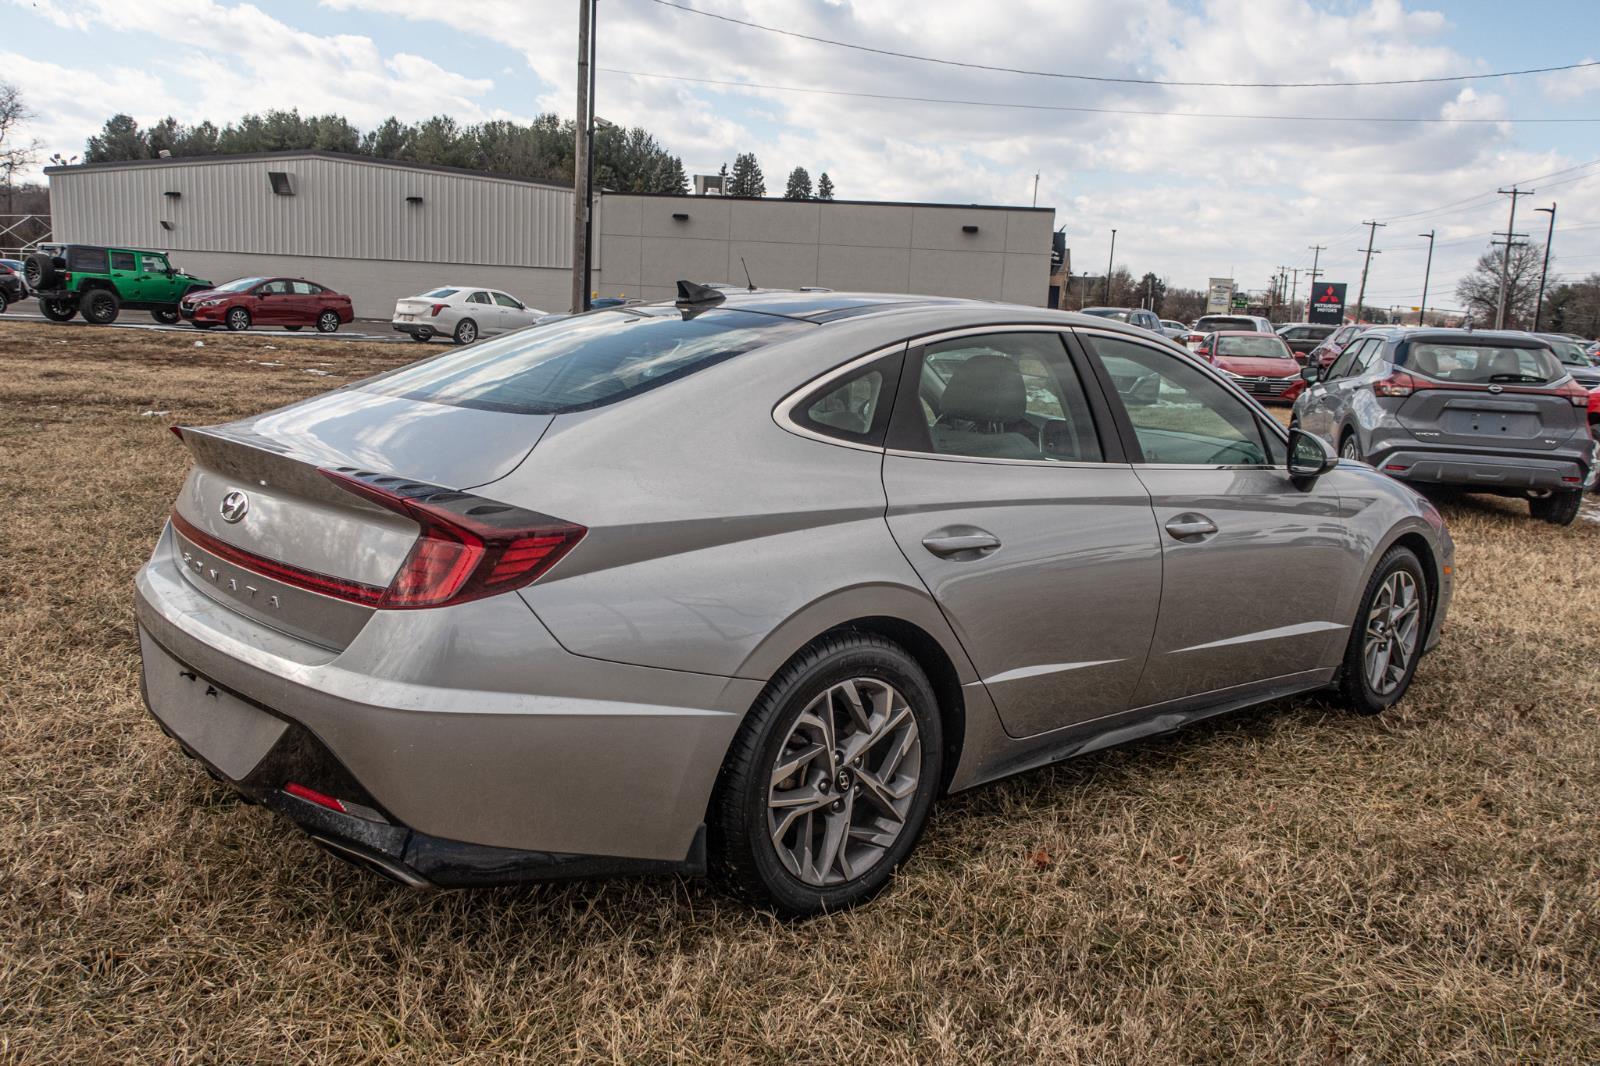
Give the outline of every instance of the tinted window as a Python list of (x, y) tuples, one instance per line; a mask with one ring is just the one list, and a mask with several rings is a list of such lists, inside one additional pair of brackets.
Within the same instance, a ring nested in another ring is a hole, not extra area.
[[(67, 260), (68, 270), (76, 272), (91, 272), (99, 273), (107, 271), (107, 253), (104, 248), (74, 247), (68, 249)], [(130, 265), (121, 269), (131, 269), (131, 255)]]
[(1269, 461), (1261, 428), (1250, 405), (1183, 358), (1123, 340), (1104, 337), (1087, 337), (1112, 381), (1126, 411), (1146, 463), (1192, 465), (1264, 465)]
[(1067, 359), (1059, 335), (1047, 332), (989, 334), (959, 338), (926, 347), (917, 370), (918, 396), (911, 398), (922, 415), (920, 429), (926, 433), (922, 450), (948, 455), (1045, 461), (1101, 461), (1102, 455), (1081, 384)]
[(901, 370), (903, 352), (895, 352), (857, 370), (843, 380), (823, 385), (799, 402), (790, 412), (796, 423), (813, 431), (839, 439), (878, 446), (882, 444), (895, 389)]
[(1243, 317), (1215, 316), (1204, 316), (1196, 323), (1195, 332), (1204, 333), (1222, 331), (1240, 331), (1255, 332), (1258, 328), (1254, 319)]
[(1408, 370), (1442, 381), (1481, 384), (1543, 384), (1564, 374), (1550, 352), (1543, 349), (1510, 348), (1487, 344), (1432, 342), (1413, 342), (1407, 348), (1404, 364)]
[(455, 353), (413, 365), (355, 386), (371, 391), (449, 405), (515, 413), (550, 414), (587, 409), (611, 403), (683, 377), (721, 361), (817, 327), (802, 321), (715, 308), (686, 319), (670, 307), (637, 310), (605, 311), (566, 319), (535, 330), (523, 331)]
[(110, 253), (110, 269), (122, 271), (135, 271), (135, 257), (132, 252), (120, 251), (114, 251)]
[(1575, 341), (1553, 338), (1546, 338), (1546, 342), (1551, 348), (1561, 363), (1569, 366), (1588, 367), (1593, 364), (1587, 355), (1585, 346)]
[(494, 302), (498, 305), (515, 309), (520, 309), (521, 305), (514, 299), (508, 295), (496, 291), (493, 295)]
[(1222, 336), (1217, 338), (1216, 355), (1241, 357), (1293, 359), (1292, 354), (1282, 341), (1275, 337), (1262, 335), (1263, 336)]
[(1349, 376), (1354, 362), (1361, 350), (1369, 342), (1362, 341), (1346, 346), (1330, 367), (1324, 379), (1329, 380)]
[(468, 299), (468, 302), (479, 304), (488, 304), (491, 302), (487, 293), (482, 291), (478, 291), (471, 294)]

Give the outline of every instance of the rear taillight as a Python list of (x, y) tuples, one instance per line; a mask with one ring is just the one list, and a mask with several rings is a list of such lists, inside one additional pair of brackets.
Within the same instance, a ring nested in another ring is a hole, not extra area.
[(200, 529), (174, 510), (170, 517), (173, 527), (194, 545), (220, 560), (285, 584), (335, 598), (374, 607), (380, 606), (386, 589), (346, 580), (277, 561), (227, 543)]
[(396, 478), (365, 474), (354, 470), (323, 470), (319, 471), (343, 489), (418, 523), (420, 530), (415, 544), (375, 606), (381, 609), (428, 608), (469, 601), (526, 586), (539, 579), (585, 535), (586, 527), (467, 494)]
[(1590, 391), (1575, 380), (1570, 379), (1559, 388), (1555, 390), (1557, 394), (1566, 396), (1574, 407), (1585, 408), (1589, 405), (1590, 397)]
[(431, 306), (430, 317), (437, 317), (448, 305), (444, 303), (436, 303)]
[(1396, 371), (1372, 384), (1375, 395), (1385, 397), (1406, 397), (1419, 390), (1430, 387), (1425, 383), (1402, 371)]

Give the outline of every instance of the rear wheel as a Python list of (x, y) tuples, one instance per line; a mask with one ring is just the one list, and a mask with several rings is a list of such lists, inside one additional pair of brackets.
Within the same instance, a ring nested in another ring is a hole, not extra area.
[(41, 312), (47, 319), (58, 322), (65, 322), (71, 320), (75, 315), (77, 310), (76, 305), (73, 301), (64, 299), (40, 299), (39, 303)]
[(719, 775), (708, 818), (714, 875), (724, 886), (789, 918), (859, 905), (881, 890), (917, 842), (940, 784), (943, 755), (942, 722), (932, 689), (920, 666), (901, 647), (870, 633), (841, 633), (819, 639), (783, 668), (767, 687), (744, 722)]
[(0, 291), (0, 314), (3, 314), (7, 309), (9, 302), (5, 293)]
[(473, 343), (478, 337), (478, 328), (474, 320), (467, 318), (460, 321), (454, 331), (453, 336), (454, 342), (459, 345), (465, 345)]
[(1532, 517), (1553, 524), (1564, 526), (1572, 524), (1578, 516), (1582, 498), (1582, 490), (1555, 490), (1541, 497), (1532, 497), (1528, 500)]
[(85, 321), (98, 325), (108, 325), (115, 321), (120, 312), (120, 300), (115, 293), (107, 289), (95, 289), (81, 297), (81, 311)]
[(178, 323), (181, 317), (176, 309), (158, 309), (151, 311), (151, 316), (156, 322), (169, 325)]
[(243, 307), (236, 307), (229, 310), (225, 319), (228, 330), (233, 331), (243, 331), (249, 329), (252, 319), (249, 311)]
[(1418, 557), (1408, 548), (1396, 546), (1384, 555), (1370, 580), (1352, 629), (1338, 686), (1348, 706), (1361, 715), (1375, 715), (1403, 698), (1414, 675), (1426, 635), (1427, 615), (1426, 578)]
[(324, 311), (319, 316), (316, 323), (317, 331), (324, 333), (333, 333), (339, 328), (340, 322), (338, 314), (332, 311)]

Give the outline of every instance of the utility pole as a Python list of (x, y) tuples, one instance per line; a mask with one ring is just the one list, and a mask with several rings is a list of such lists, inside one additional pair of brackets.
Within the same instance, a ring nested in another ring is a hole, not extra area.
[(1430, 229), (1429, 233), (1417, 235), (1421, 237), (1426, 237), (1429, 241), (1423, 286), (1422, 297), (1419, 312), (1418, 327), (1425, 326), (1426, 303), (1431, 271), (1431, 260), (1434, 248), (1436, 230)]
[(576, 135), (575, 149), (573, 250), (572, 263), (572, 309), (575, 314), (589, 310), (588, 228), (592, 194), (590, 149), (592, 145), (592, 21), (594, 0), (578, 0), (579, 12)]
[(1114, 262), (1114, 252), (1117, 230), (1112, 227), (1111, 232), (1110, 253), (1108, 257), (1108, 266), (1105, 284), (1105, 301), (1108, 306), (1111, 302), (1111, 285), (1112, 265)]
[(1300, 273), (1300, 268), (1292, 268), (1293, 279), (1290, 300), (1290, 308), (1291, 314), (1297, 315), (1298, 274)]
[(1510, 213), (1503, 257), (1500, 286), (1495, 329), (1504, 329), (1506, 316), (1508, 296), (1510, 256), (1515, 237), (1520, 235), (1514, 233), (1514, 223), (1517, 201), (1520, 196), (1531, 195), (1536, 190), (1520, 190), (1514, 185), (1510, 190), (1502, 189), (1498, 190), (1499, 194), (1511, 196)]
[(1037, 172), (1034, 177), (1032, 202), (1032, 206), (1037, 207), (1037, 198), (1040, 176)]
[(1373, 246), (1376, 228), (1388, 225), (1371, 219), (1361, 224), (1369, 227), (1369, 240), (1365, 250), (1365, 256), (1356, 309), (1356, 317), (1359, 322), (1364, 302), (1364, 294), (1367, 282), (1371, 256), (1382, 252), (1374, 252)]
[(1321, 250), (1327, 250), (1326, 246), (1314, 245), (1307, 248), (1314, 251), (1314, 259), (1312, 267), (1308, 274), (1308, 282), (1314, 290), (1316, 281), (1323, 273), (1318, 268), (1318, 264)]
[(1549, 208), (1536, 208), (1536, 212), (1548, 213), (1550, 217), (1549, 225), (1541, 272), (1541, 277), (1536, 304), (1533, 332), (1539, 332), (1542, 319), (1542, 303), (1546, 283), (1557, 204), (1553, 201)]

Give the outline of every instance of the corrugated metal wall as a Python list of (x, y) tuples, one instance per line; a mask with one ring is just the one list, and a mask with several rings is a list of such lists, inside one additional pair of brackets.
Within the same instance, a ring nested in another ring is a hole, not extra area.
[[(56, 240), (68, 242), (122, 244), (166, 250), (227, 251), (256, 254), (557, 268), (570, 264), (573, 198), (570, 190), (477, 176), (427, 171), (363, 161), (286, 155), (270, 159), (227, 160), (57, 171), (50, 176)], [(270, 170), (293, 174), (296, 196), (274, 195), (267, 175)], [(407, 196), (421, 196), (422, 204), (407, 203)]]

